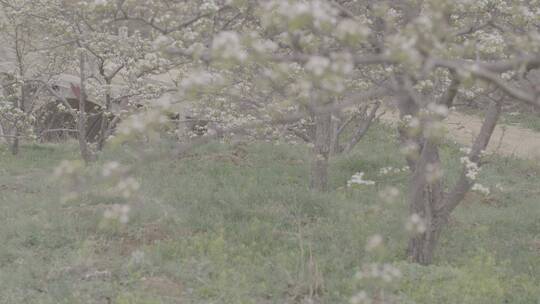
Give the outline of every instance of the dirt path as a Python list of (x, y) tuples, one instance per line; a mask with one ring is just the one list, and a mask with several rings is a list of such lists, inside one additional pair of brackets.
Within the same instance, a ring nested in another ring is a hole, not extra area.
[[(499, 124), (496, 128), (488, 147), (488, 151), (497, 153), (507, 156), (515, 156), (520, 158), (540, 160), (540, 133), (532, 130), (518, 127)], [(450, 138), (462, 145), (471, 146), (474, 136), (479, 132), (482, 122), (482, 117), (453, 112), (447, 119)], [(394, 124), (398, 119), (398, 115), (396, 111), (388, 110), (382, 118), (384, 122)]]

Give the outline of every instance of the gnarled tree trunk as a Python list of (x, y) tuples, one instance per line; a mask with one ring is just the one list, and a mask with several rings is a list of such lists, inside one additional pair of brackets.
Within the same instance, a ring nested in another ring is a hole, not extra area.
[[(14, 128), (13, 135), (13, 140), (11, 143), (11, 153), (16, 156), (19, 152), (19, 146), (21, 133), (16, 123), (15, 122)], [(25, 107), (27, 96), (27, 91), (28, 87), (26, 83), (23, 83), (20, 88), (21, 92), (21, 96), (19, 100), (18, 101), (18, 107), (21, 111), (23, 114), (26, 110)]]
[(414, 235), (410, 238), (407, 252), (410, 259), (415, 262), (426, 265), (431, 263), (435, 246), (442, 226), (442, 222), (437, 213), (436, 209), (443, 196), (443, 191), (441, 179), (436, 178), (431, 179), (428, 173), (428, 167), (435, 168), (440, 166), (439, 147), (429, 139), (424, 145), (419, 159), (416, 164), (410, 186), (410, 214), (419, 216), (423, 221), (425, 225), (425, 231), (416, 231)]
[(110, 88), (110, 80), (106, 79), (107, 87), (107, 92), (105, 98), (105, 107), (103, 111), (102, 109), (101, 120), (100, 129), (98, 134), (97, 143), (97, 150), (102, 151), (104, 147), (107, 137), (109, 129), (109, 120), (107, 116), (110, 112), (112, 107), (112, 104)]
[(314, 156), (311, 166), (311, 170), (310, 185), (311, 189), (318, 191), (328, 191), (328, 164), (332, 142), (333, 133), (332, 124), (331, 113), (321, 113), (315, 115), (315, 125)]
[[(425, 265), (432, 263), (434, 251), (441, 232), (448, 222), (451, 213), (463, 200), (466, 194), (475, 183), (467, 177), (467, 169), (465, 165), (457, 182), (448, 193), (444, 193), (442, 180), (438, 178), (431, 178), (434, 168), (440, 168), (439, 148), (437, 142), (428, 138), (424, 142), (420, 156), (415, 165), (410, 187), (410, 212), (421, 217), (425, 225), (425, 231), (420, 231), (410, 237), (407, 252), (410, 261)], [(488, 109), (480, 131), (473, 144), (471, 151), (467, 157), (479, 166), (480, 156), (488, 144), (499, 117), (501, 109), (501, 102), (493, 102)]]
[(77, 119), (78, 138), (79, 146), (82, 158), (87, 163), (92, 162), (92, 155), (90, 150), (88, 146), (87, 137), (87, 115), (85, 107), (86, 103), (85, 76), (85, 55), (81, 53), (80, 56), (80, 82), (79, 105), (78, 120)]

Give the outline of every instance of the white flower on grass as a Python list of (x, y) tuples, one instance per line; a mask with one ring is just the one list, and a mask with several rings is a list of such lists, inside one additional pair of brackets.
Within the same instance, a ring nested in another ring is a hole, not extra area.
[(471, 190), (474, 191), (478, 192), (486, 196), (488, 196), (490, 194), (490, 190), (489, 188), (478, 183), (476, 183), (472, 186)]
[(397, 168), (390, 166), (386, 167), (383, 167), (379, 169), (379, 174), (382, 175), (397, 174), (408, 171), (408, 167), (406, 166), (401, 168)]
[(349, 181), (347, 183), (347, 187), (350, 187), (354, 185), (374, 185), (375, 183), (374, 181), (368, 180), (364, 180), (364, 172), (357, 172), (357, 173), (353, 175)]

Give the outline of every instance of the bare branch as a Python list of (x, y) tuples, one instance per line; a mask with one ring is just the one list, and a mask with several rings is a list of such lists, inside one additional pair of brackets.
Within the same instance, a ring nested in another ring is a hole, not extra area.
[(344, 151), (346, 153), (350, 152), (356, 145), (365, 135), (369, 129), (376, 116), (377, 112), (382, 104), (380, 102), (376, 102), (371, 110), (369, 115), (363, 120), (361, 125), (360, 125), (347, 145), (345, 146)]
[(540, 99), (538, 94), (527, 92), (522, 88), (515, 87), (503, 79), (494, 72), (488, 69), (484, 68), (482, 64), (477, 64), (473, 62), (468, 62), (467, 64), (446, 60), (438, 59), (433, 62), (436, 66), (448, 68), (456, 72), (468, 72), (481, 79), (491, 82), (503, 91), (510, 96), (528, 104), (540, 107)]
[[(487, 111), (486, 116), (479, 133), (475, 140), (468, 157), (471, 161), (476, 163), (480, 166), (479, 162), (481, 153), (485, 150), (490, 140), (499, 118), (502, 107), (502, 102), (492, 102)], [(467, 176), (467, 168), (464, 167), (459, 179), (456, 184), (448, 194), (444, 198), (441, 202), (440, 206), (437, 206), (436, 212), (440, 215), (448, 215), (455, 209), (464, 198), (466, 193), (469, 191), (473, 184), (473, 183)]]

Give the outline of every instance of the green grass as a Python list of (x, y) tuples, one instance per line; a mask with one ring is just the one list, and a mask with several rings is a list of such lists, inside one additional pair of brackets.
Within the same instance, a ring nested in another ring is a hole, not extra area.
[[(311, 295), (321, 303), (345, 303), (361, 287), (353, 277), (363, 263), (376, 260), (395, 264), (405, 274), (395, 289), (405, 303), (537, 303), (540, 299), (540, 209), (538, 205), (540, 170), (538, 163), (512, 159), (495, 158), (486, 166), (481, 181), (487, 186), (503, 185), (504, 190), (494, 190), (488, 199), (472, 195), (456, 211), (436, 253), (434, 266), (425, 267), (407, 263), (404, 258), (407, 235), (403, 228), (407, 210), (405, 194), (393, 203), (381, 203), (377, 193), (389, 184), (405, 191), (407, 180), (406, 174), (382, 178), (377, 173), (380, 167), (402, 167), (404, 163), (389, 130), (377, 126), (351, 155), (341, 156), (331, 162), (331, 193), (317, 194), (308, 191), (309, 151), (303, 147), (255, 143), (243, 146), (212, 144), (199, 148), (189, 157), (181, 159), (163, 156), (140, 162), (120, 146), (106, 152), (102, 160), (119, 159), (134, 166), (134, 173), (141, 185), (140, 194), (134, 199), (129, 223), (124, 226), (103, 226), (103, 211), (112, 202), (100, 196), (85, 195), (76, 201), (62, 202), (62, 188), (51, 176), (52, 169), (63, 159), (78, 159), (77, 147), (70, 145), (46, 145), (24, 146), (19, 157), (13, 157), (4, 149), (0, 153), (0, 303), (302, 303), (301, 299)], [(365, 171), (368, 178), (378, 181), (375, 186), (352, 190), (343, 186), (356, 171)], [(385, 249), (376, 256), (365, 253), (366, 238), (378, 232), (384, 237)], [(456, 147), (446, 146), (442, 153), (451, 170), (457, 169)]]
[[(516, 126), (523, 128), (528, 129), (535, 131), (540, 132), (540, 113), (534, 110), (530, 110), (529, 112), (524, 109), (518, 109), (514, 111), (510, 110), (502, 112), (499, 122), (501, 125)], [(466, 114), (471, 115), (483, 116), (485, 112), (481, 109), (466, 107), (460, 107), (459, 111)]]
[(514, 112), (512, 113), (507, 113), (502, 116), (501, 121), (503, 124), (512, 125), (516, 125), (520, 127), (529, 129), (540, 132), (540, 115), (536, 113), (520, 112)]

